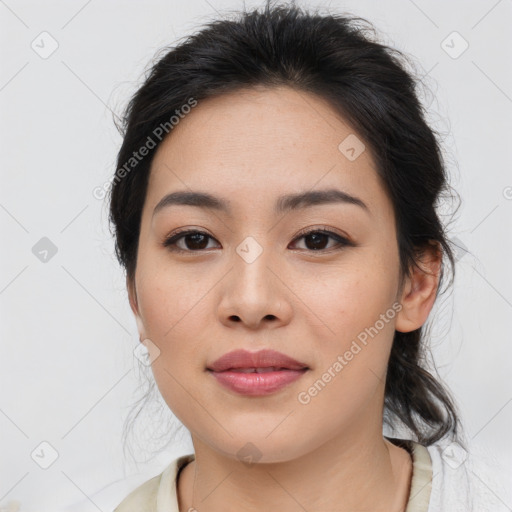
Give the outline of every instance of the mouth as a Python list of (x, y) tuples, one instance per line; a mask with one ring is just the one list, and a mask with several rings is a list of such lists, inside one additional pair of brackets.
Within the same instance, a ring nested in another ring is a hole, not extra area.
[(212, 375), (216, 382), (225, 388), (239, 395), (243, 395), (249, 397), (261, 397), (273, 394), (282, 390), (298, 380), (309, 371), (310, 368), (294, 369), (279, 367), (260, 367), (256, 368), (232, 368), (221, 371), (215, 371), (208, 369), (208, 373)]
[(242, 349), (238, 349), (225, 354), (207, 366), (207, 369), (215, 372), (232, 371), (241, 371), (246, 370), (249, 372), (254, 372), (261, 373), (267, 371), (294, 370), (301, 370), (307, 368), (306, 364), (278, 351), (266, 349), (256, 352), (252, 352)]
[(206, 370), (217, 373), (229, 372), (242, 373), (266, 373), (282, 371), (304, 371), (310, 369), (306, 367), (297, 369), (295, 369), (284, 367), (269, 367), (261, 367), (239, 368), (231, 368), (224, 370), (215, 372), (217, 371), (210, 369)]
[(206, 367), (207, 372), (214, 377), (217, 383), (230, 390), (239, 394), (251, 396), (260, 396), (272, 394), (280, 390), (301, 378), (310, 368), (305, 364), (283, 353), (268, 349), (252, 352), (242, 349), (238, 349), (225, 354)]

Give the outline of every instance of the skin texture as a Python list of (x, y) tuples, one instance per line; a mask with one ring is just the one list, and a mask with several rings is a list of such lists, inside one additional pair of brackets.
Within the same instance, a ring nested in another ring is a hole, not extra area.
[[(353, 130), (322, 98), (285, 87), (269, 89), (259, 87), (201, 101), (161, 144), (153, 161), (142, 218), (135, 282), (127, 281), (131, 308), (135, 314), (141, 340), (149, 339), (161, 352), (151, 365), (159, 390), (171, 410), (190, 431), (197, 460), (185, 466), (178, 481), (179, 510), (240, 511), (397, 511), (406, 509), (412, 470), (410, 454), (382, 438), (382, 419), (386, 370), (395, 329), (406, 333), (425, 323), (436, 296), (441, 258), (437, 251), (426, 251), (421, 263), (427, 273), (415, 271), (400, 291), (398, 249), (392, 204), (378, 177), (369, 147), (351, 162), (337, 147)], [(225, 353), (240, 347), (254, 352), (264, 348), (278, 350), (306, 364), (310, 369), (297, 381), (267, 397), (246, 397), (222, 387), (205, 368)], [(325, 387), (305, 405), (296, 396), (311, 387), (364, 330), (372, 325), (395, 304), (403, 306)], [(272, 210), (279, 195), (330, 188), (341, 189), (365, 201), (371, 213), (355, 205), (337, 203), (317, 205), (277, 215)], [(154, 207), (166, 193), (187, 190), (207, 192), (232, 202), (232, 214), (192, 206), (172, 205), (152, 216)], [(173, 252), (162, 242), (178, 228), (198, 229), (212, 236), (199, 243), (188, 237), (175, 243), (187, 253)], [(297, 238), (302, 229), (326, 229), (349, 239), (354, 245), (340, 246), (335, 239), (325, 238), (317, 251), (311, 237)], [(250, 264), (235, 251), (246, 237), (254, 237), (263, 252)], [(237, 452), (249, 442), (256, 446), (261, 458), (250, 466), (239, 460)]]

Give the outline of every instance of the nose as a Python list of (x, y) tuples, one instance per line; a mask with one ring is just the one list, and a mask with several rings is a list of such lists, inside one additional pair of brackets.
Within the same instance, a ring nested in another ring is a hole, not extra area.
[(234, 258), (233, 267), (224, 280), (218, 307), (218, 315), (221, 322), (230, 327), (238, 323), (250, 329), (256, 329), (266, 326), (275, 328), (283, 326), (290, 322), (293, 311), (290, 299), (291, 292), (286, 284), (286, 279), (267, 256), (265, 251), (254, 261), (248, 261), (236, 254)]

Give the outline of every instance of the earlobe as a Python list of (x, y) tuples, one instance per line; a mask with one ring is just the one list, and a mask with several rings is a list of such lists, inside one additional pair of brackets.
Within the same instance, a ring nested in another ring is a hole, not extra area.
[(439, 248), (438, 244), (431, 244), (431, 248), (427, 248), (421, 251), (417, 261), (419, 268), (413, 265), (411, 272), (411, 276), (407, 277), (403, 290), (401, 299), (402, 309), (397, 316), (397, 320), (395, 326), (395, 330), (402, 332), (409, 332), (420, 328), (426, 321), (435, 301), (438, 287), (442, 260), (442, 253)]
[(144, 325), (140, 316), (135, 286), (133, 282), (128, 279), (128, 276), (126, 279), (126, 283), (129, 299), (130, 306), (135, 317), (138, 332), (140, 341), (142, 341), (146, 338)]
[(127, 276), (126, 279), (126, 286), (128, 294), (129, 301), (130, 307), (131, 308), (133, 313), (136, 315), (138, 314), (138, 306), (135, 288), (134, 284)]
[(139, 338), (141, 342), (146, 338), (145, 334), (145, 330), (141, 319), (139, 315), (136, 315), (135, 317), (138, 331), (139, 333)]

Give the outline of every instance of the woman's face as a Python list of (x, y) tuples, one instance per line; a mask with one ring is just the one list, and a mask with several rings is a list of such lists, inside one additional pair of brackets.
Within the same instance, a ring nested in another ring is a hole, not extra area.
[[(283, 87), (241, 91), (199, 102), (162, 143), (153, 160), (142, 220), (134, 290), (129, 282), (130, 303), (137, 318), (142, 339), (149, 339), (160, 352), (151, 366), (160, 392), (171, 410), (191, 432), (194, 442), (233, 458), (248, 454), (264, 462), (289, 461), (321, 447), (328, 441), (349, 442), (359, 436), (381, 435), (385, 375), (395, 328), (400, 320), (399, 271), (398, 249), (392, 205), (380, 183), (369, 149), (321, 98)], [(223, 386), (207, 368), (218, 358), (236, 348), (254, 352), (264, 349), (277, 350), (307, 365), (298, 379), (271, 393), (246, 395)], [(224, 208), (186, 204), (169, 204), (154, 211), (157, 205), (166, 195), (177, 192), (198, 192), (213, 196)], [(339, 190), (358, 199), (353, 203), (332, 196), (330, 200), (282, 201), (283, 196)], [(185, 236), (166, 247), (164, 241), (178, 230), (206, 233)]]

